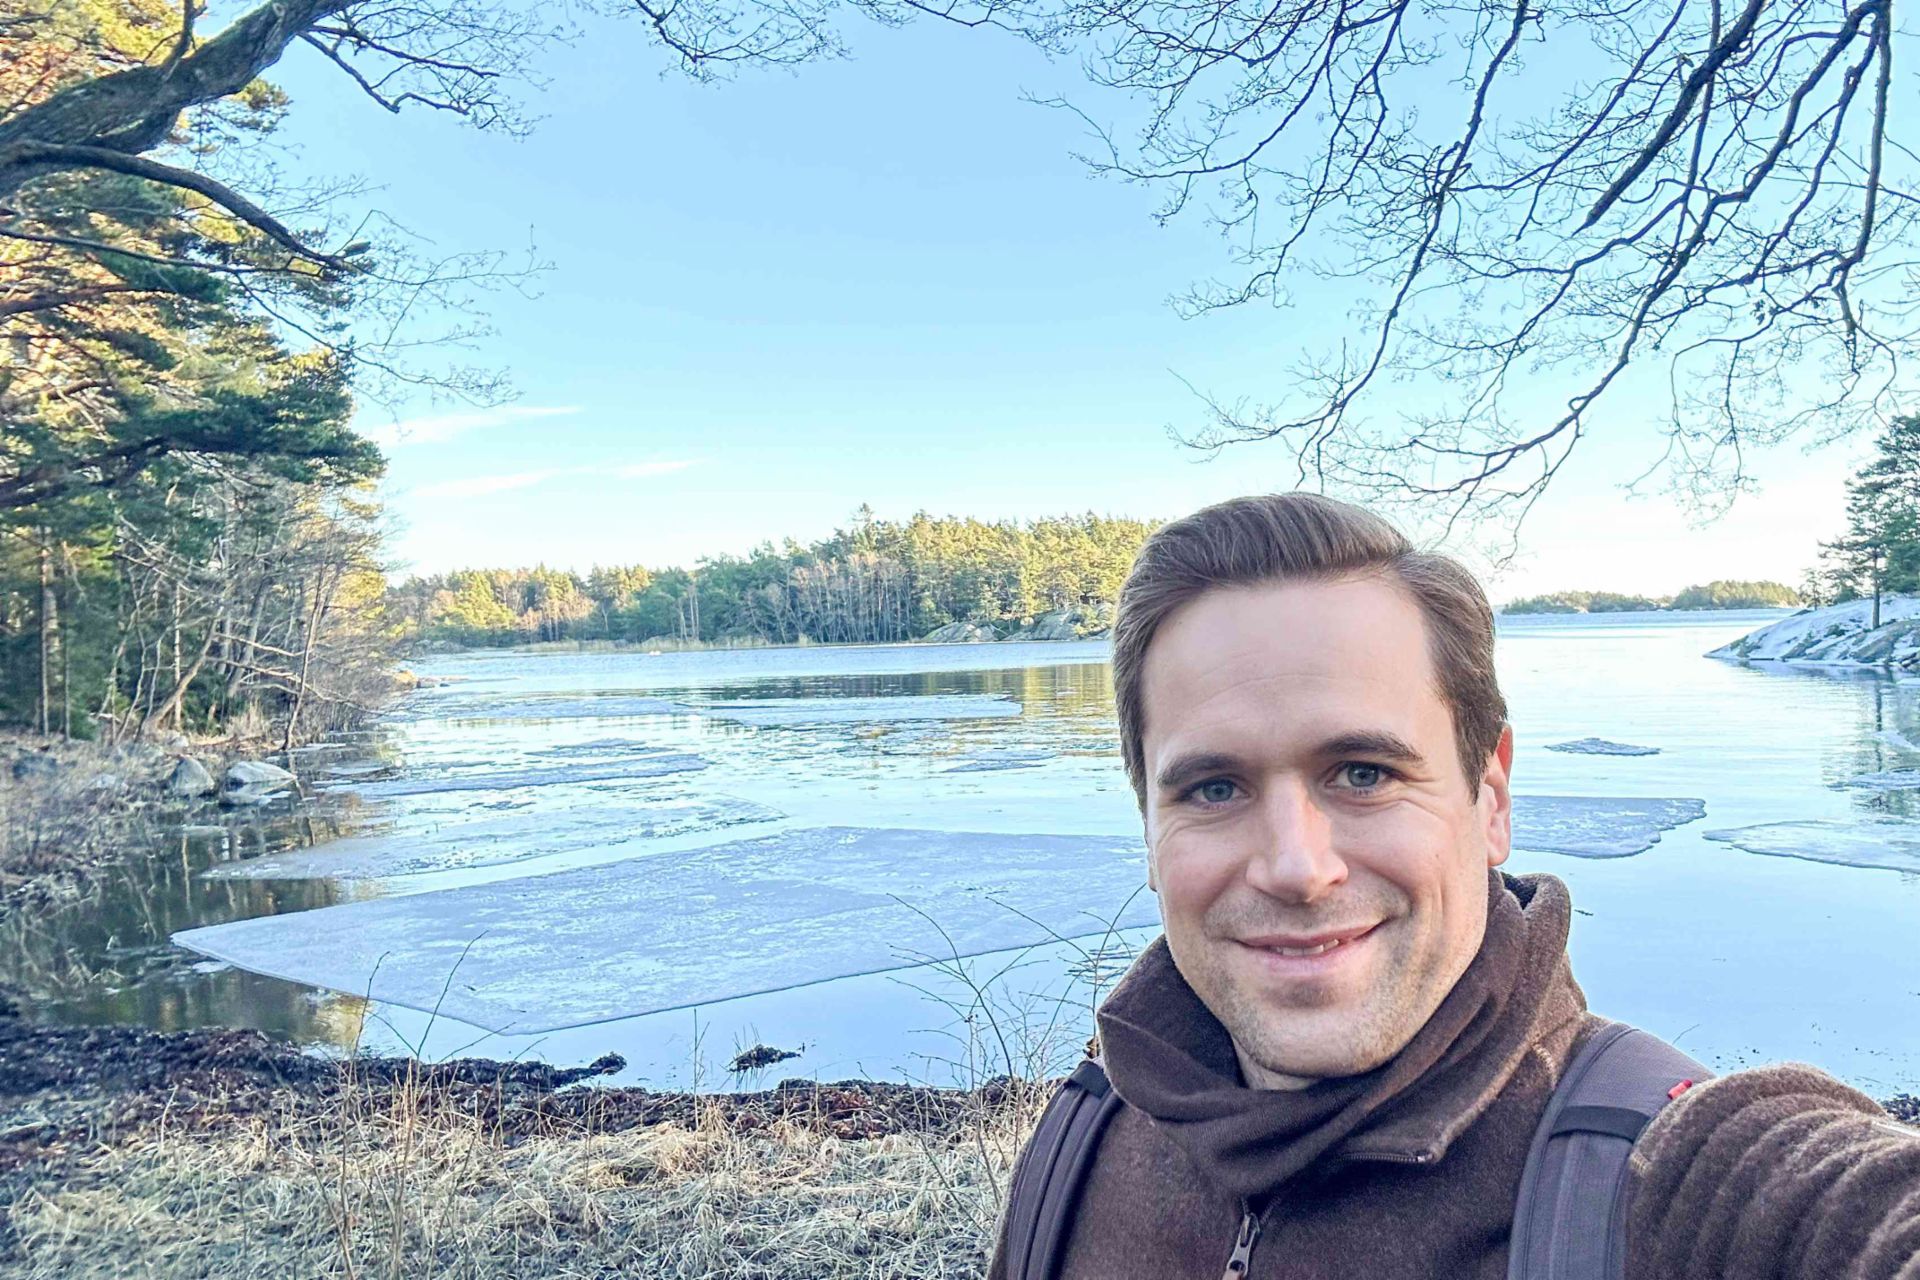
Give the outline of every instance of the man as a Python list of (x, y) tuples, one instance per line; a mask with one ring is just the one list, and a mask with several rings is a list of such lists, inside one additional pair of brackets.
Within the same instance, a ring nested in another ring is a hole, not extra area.
[[(1495, 675), (1492, 613), (1476, 581), (1453, 561), (1419, 553), (1385, 521), (1344, 503), (1296, 494), (1229, 501), (1162, 528), (1143, 549), (1122, 592), (1114, 634), (1113, 677), (1126, 767), (1138, 798), (1165, 934), (1145, 951), (1097, 1014), (1102, 1063), (1118, 1103), (1095, 1137), (1069, 1206), (1053, 1188), (1047, 1213), (1064, 1222), (1050, 1273), (1069, 1280), (1235, 1275), (1282, 1280), (1504, 1277), (1528, 1149), (1567, 1066), (1611, 1025), (1589, 1014), (1567, 963), (1569, 894), (1554, 877), (1500, 875), (1510, 849), (1513, 737)], [(1625, 1274), (1650, 1280), (1920, 1278), (1920, 1134), (1893, 1123), (1870, 1099), (1807, 1067), (1769, 1067), (1664, 1091), (1624, 1174)], [(1004, 1225), (991, 1280), (1015, 1280)], [(1030, 1195), (1040, 1176), (1023, 1155), (1014, 1198)]]

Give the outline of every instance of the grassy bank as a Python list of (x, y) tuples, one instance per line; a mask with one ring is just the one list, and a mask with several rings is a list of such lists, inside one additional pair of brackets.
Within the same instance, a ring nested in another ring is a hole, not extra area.
[[(0, 1276), (31, 1278), (266, 1276), (646, 1277), (650, 1280), (945, 1280), (976, 1279), (984, 1270), (1013, 1161), (1043, 1106), (1048, 1086), (1004, 1079), (972, 1092), (864, 1082), (790, 1082), (757, 1094), (699, 1095), (595, 1086), (594, 1077), (622, 1067), (615, 1057), (578, 1070), (476, 1060), (429, 1066), (407, 1059), (322, 1060), (248, 1032), (32, 1028), (2, 999), (0, 1006)], [(1897, 1097), (1888, 1106), (1909, 1123), (1920, 1118), (1920, 1099)]]
[(476, 1061), (428, 1067), (404, 1058), (332, 1063), (277, 1046), (252, 1033), (36, 1029), (1, 1005), (0, 1011), (0, 1273), (24, 1277), (265, 1275), (745, 1277), (754, 1280), (818, 1280), (822, 1277), (977, 1277), (983, 1270), (1009, 1168), (1045, 1097), (1041, 1087), (1007, 1081), (969, 1092), (866, 1083), (790, 1084), (758, 1094), (703, 1096), (592, 1086), (587, 1071)]

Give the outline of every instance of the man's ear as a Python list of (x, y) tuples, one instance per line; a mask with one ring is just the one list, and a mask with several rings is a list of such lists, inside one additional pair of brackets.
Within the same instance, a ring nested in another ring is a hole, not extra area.
[(1512, 844), (1512, 799), (1510, 787), (1514, 742), (1512, 727), (1504, 726), (1495, 748), (1489, 755), (1480, 780), (1480, 803), (1489, 867), (1498, 867), (1508, 859)]
[(1142, 834), (1147, 853), (1147, 886), (1151, 892), (1158, 894), (1157, 856), (1145, 813), (1142, 813)]

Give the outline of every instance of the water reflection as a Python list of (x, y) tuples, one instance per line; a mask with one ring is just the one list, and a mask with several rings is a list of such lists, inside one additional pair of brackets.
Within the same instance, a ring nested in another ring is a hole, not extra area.
[(233, 969), (199, 964), (168, 941), (175, 931), (200, 925), (332, 906), (350, 896), (342, 886), (327, 880), (264, 882), (206, 879), (202, 871), (236, 859), (321, 843), (357, 826), (362, 805), (343, 797), (229, 814), (205, 814), (186, 824), (150, 820), (127, 831), (127, 856), (107, 867), (89, 894), (35, 911), (9, 913), (0, 927), (0, 984), (25, 993), (34, 1018), (61, 1024), (130, 1023), (168, 1031), (200, 1026), (248, 1026), (303, 1042), (350, 1044), (354, 1019), (341, 1013), (336, 997), (316, 1000), (309, 989)]

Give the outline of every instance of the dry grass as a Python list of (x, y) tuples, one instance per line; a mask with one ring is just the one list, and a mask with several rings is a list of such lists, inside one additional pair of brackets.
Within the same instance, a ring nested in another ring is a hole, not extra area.
[(575, 1132), (503, 1139), (487, 1122), (429, 1106), (417, 1088), (386, 1091), (349, 1090), (320, 1115), (298, 1104), (209, 1132), (154, 1130), (65, 1167), (58, 1183), (32, 1183), (5, 1206), (15, 1246), (4, 1273), (25, 1277), (612, 1277), (738, 1277), (744, 1280), (819, 1280), (823, 1277), (977, 1277), (984, 1270), (1008, 1170), (1045, 1097), (1031, 1088), (880, 1137), (842, 1138), (802, 1114), (754, 1119), (703, 1104), (691, 1123), (663, 1123), (617, 1133)]

